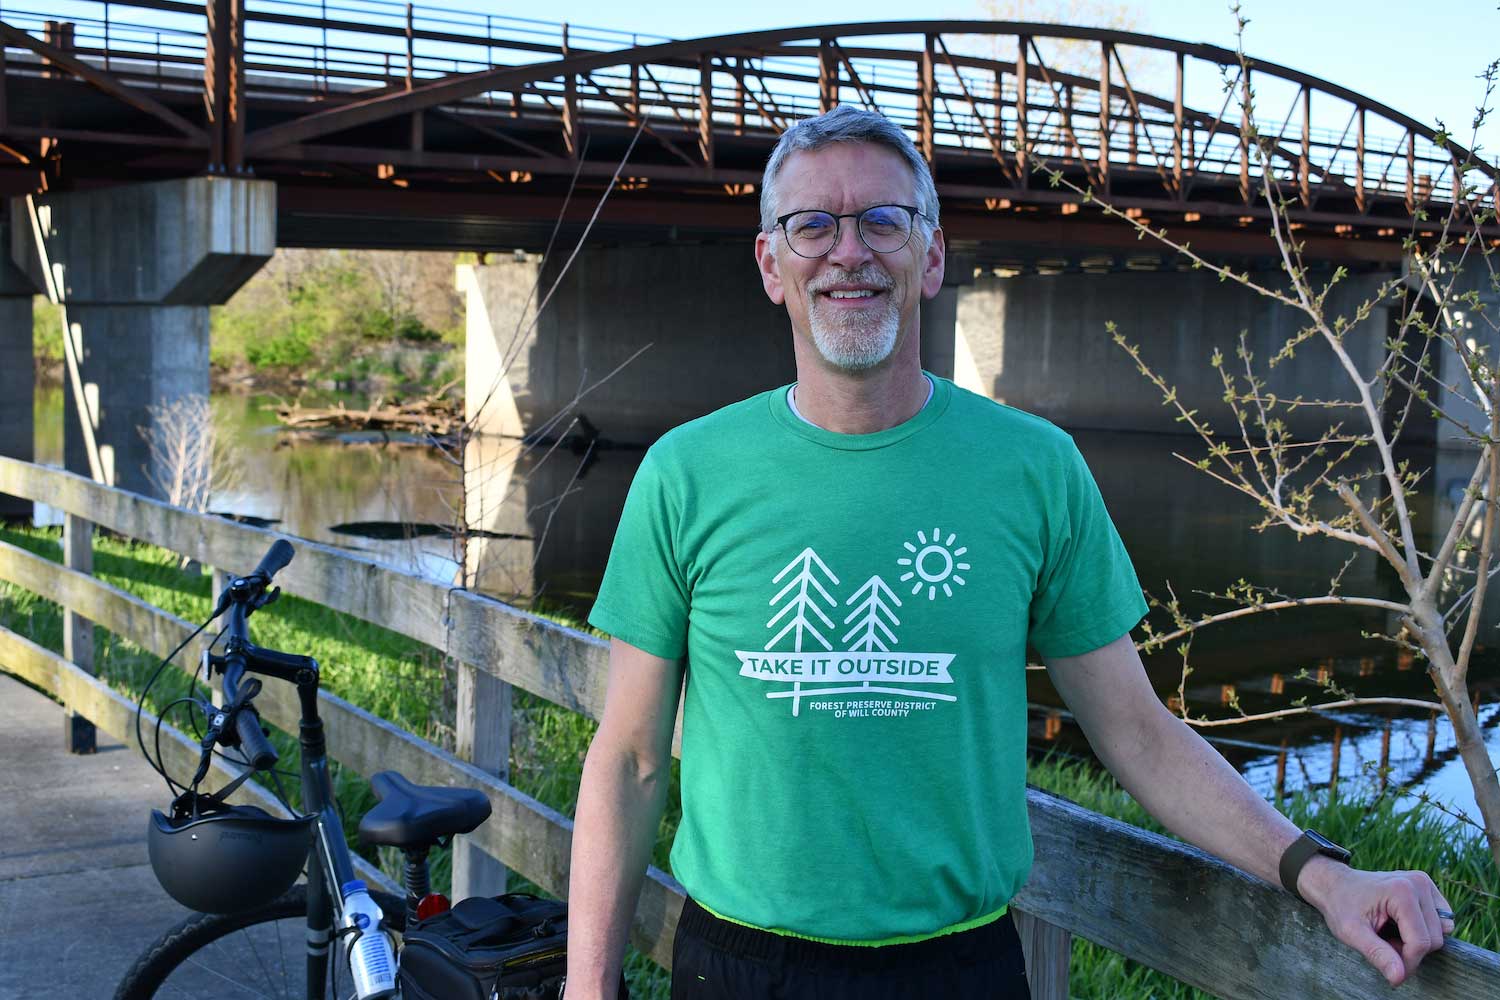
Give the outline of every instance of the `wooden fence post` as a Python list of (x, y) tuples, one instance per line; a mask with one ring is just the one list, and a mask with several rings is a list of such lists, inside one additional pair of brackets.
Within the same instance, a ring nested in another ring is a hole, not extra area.
[[(95, 675), (93, 622), (80, 616), (65, 606), (63, 614), (64, 657), (88, 673)], [(92, 575), (92, 522), (68, 513), (65, 517), (63, 540), (64, 563), (68, 568)], [(94, 723), (69, 709), (64, 711), (64, 740), (69, 752), (79, 754), (95, 752), (98, 746)]]
[[(508, 782), (512, 721), (512, 690), (510, 685), (466, 663), (459, 663), (456, 720), (456, 755)], [(452, 897), (455, 901), (474, 895), (497, 895), (506, 891), (508, 873), (505, 865), (473, 843), (469, 835), (457, 836), (453, 844)]]
[(1022, 945), (1030, 993), (1033, 1000), (1069, 1000), (1069, 964), (1072, 933), (1013, 907), (1009, 908)]
[[(229, 582), (231, 574), (218, 567), (204, 567), (209, 570), (210, 580), (210, 605), (214, 605), (222, 592)], [(221, 686), (213, 683), (213, 676), (206, 676), (205, 680), (209, 689), (209, 697), (212, 704), (217, 707), (223, 707), (223, 695)]]

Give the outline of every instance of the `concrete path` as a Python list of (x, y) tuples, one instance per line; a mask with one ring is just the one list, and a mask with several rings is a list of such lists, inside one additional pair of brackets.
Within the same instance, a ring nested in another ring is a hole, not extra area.
[(90, 1000), (111, 998), (120, 979), (146, 945), (190, 913), (162, 892), (149, 867), (145, 837), (150, 808), (164, 808), (170, 799), (166, 787), (138, 754), (101, 733), (98, 754), (73, 756), (64, 750), (62, 711), (53, 701), (0, 673), (0, 1000), (40, 1000), (63, 997)]

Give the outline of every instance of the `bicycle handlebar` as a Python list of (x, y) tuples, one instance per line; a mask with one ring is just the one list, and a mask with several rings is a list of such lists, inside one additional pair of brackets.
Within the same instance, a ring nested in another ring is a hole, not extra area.
[[(227, 650), (225, 655), (222, 686), (226, 704), (235, 704), (238, 698), (239, 685), (247, 667), (245, 648), (250, 646), (247, 622), (248, 615), (264, 602), (262, 598), (274, 575), (291, 562), (295, 554), (293, 546), (284, 539), (276, 539), (250, 576), (231, 580), (225, 592), (228, 599)], [(262, 729), (258, 714), (252, 705), (246, 704), (235, 716), (235, 726), (241, 752), (255, 768), (263, 770), (273, 767), (279, 758)]]
[(293, 546), (284, 539), (277, 539), (264, 556), (252, 575), (263, 576), (268, 586), (275, 574), (291, 562), (295, 554)]

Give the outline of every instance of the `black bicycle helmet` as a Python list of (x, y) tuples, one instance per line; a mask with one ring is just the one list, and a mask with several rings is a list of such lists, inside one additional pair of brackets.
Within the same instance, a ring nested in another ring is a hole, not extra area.
[(207, 795), (186, 794), (173, 803), (171, 816), (153, 809), (148, 831), (148, 846), (151, 865), (160, 884), (175, 900), (194, 910), (211, 913), (234, 913), (261, 907), (288, 891), (296, 881), (307, 860), (316, 816), (280, 819), (253, 805), (229, 805)]

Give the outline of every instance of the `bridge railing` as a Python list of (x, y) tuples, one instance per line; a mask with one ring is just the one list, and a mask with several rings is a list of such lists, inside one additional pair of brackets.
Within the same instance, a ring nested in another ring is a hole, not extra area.
[[(569, 157), (582, 128), (627, 128), (646, 117), (652, 141), (692, 168), (716, 169), (714, 135), (772, 138), (795, 120), (842, 102), (877, 108), (910, 130), (929, 159), (942, 154), (959, 183), (974, 186), (964, 173), (990, 169), (989, 188), (1029, 189), (1029, 166), (1042, 159), (1098, 191), (1150, 184), (1170, 202), (1191, 203), (1195, 185), (1230, 182), (1245, 206), (1259, 203), (1258, 180), (1268, 168), (1310, 214), (1323, 201), (1352, 201), (1357, 216), (1382, 199), (1411, 211), (1429, 199), (1445, 203), (1460, 194), (1456, 164), (1467, 155), (1431, 127), (1317, 77), (1256, 59), (1247, 71), (1223, 48), (1109, 30), (1003, 22), (913, 22), (831, 25), (685, 41), (510, 16), (473, 8), (376, 0), (250, 0), (243, 13), (245, 95), (300, 105), (312, 116), (440, 85), (448, 90), (421, 107), (505, 115), (508, 127), (545, 128), (562, 134)], [(205, 4), (166, 0), (73, 2), (66, 25), (45, 1), (0, 4), (0, 18), (132, 83), (167, 89), (201, 85), (209, 53)], [(337, 114), (312, 125), (281, 123), (246, 137), (250, 154), (266, 153), (343, 127)], [(8, 72), (49, 72), (43, 60), (14, 45)], [(1245, 122), (1239, 98), (1254, 91), (1257, 120)], [(1270, 149), (1267, 168), (1253, 149), (1252, 133)], [(1494, 176), (1469, 178), (1493, 198)], [(565, 172), (563, 156), (548, 167)]]
[[(1065, 1000), (1070, 936), (1085, 938), (1229, 1000), (1371, 996), (1388, 990), (1380, 976), (1352, 951), (1334, 942), (1317, 914), (1280, 890), (1174, 841), (1099, 816), (1054, 796), (1030, 789), (1028, 797), (1036, 860), (1030, 879), (1013, 904), (1038, 1000)], [(458, 744), (464, 760), (326, 692), (320, 696), (332, 754), (360, 775), (393, 767), (417, 782), (479, 788), (489, 797), (495, 816), (471, 836), (473, 845), (554, 894), (567, 892), (572, 822), (496, 777), (508, 748), (508, 732), (492, 733), (509, 684), (597, 720), (604, 698), (608, 648), (603, 642), (474, 593), (459, 590), (323, 545), (299, 540), (297, 558), (276, 580), (288, 592), (428, 644), (460, 664)], [(67, 515), (64, 565), (0, 542), (0, 578), (64, 608), (65, 657), (44, 648), (25, 635), (0, 627), (0, 668), (34, 685), (133, 747), (134, 705), (93, 676), (91, 638), (95, 624), (154, 655), (164, 655), (190, 634), (192, 625), (98, 579), (90, 574), (93, 525), (215, 566), (237, 569), (254, 565), (276, 534), (102, 486), (70, 473), (0, 457), (0, 492), (47, 503)], [(1410, 1000), (1500, 996), (1500, 955), (1457, 941), (1428, 957), (1401, 993)], [(633, 926), (633, 943), (666, 967), (684, 893), (670, 876), (652, 867), (647, 875)], [(294, 692), (273, 683), (257, 698), (266, 720), (288, 731), (299, 715)], [(164, 726), (167, 763), (175, 772), (192, 768), (198, 753), (195, 741)], [(189, 673), (201, 647), (190, 647), (180, 661)]]

